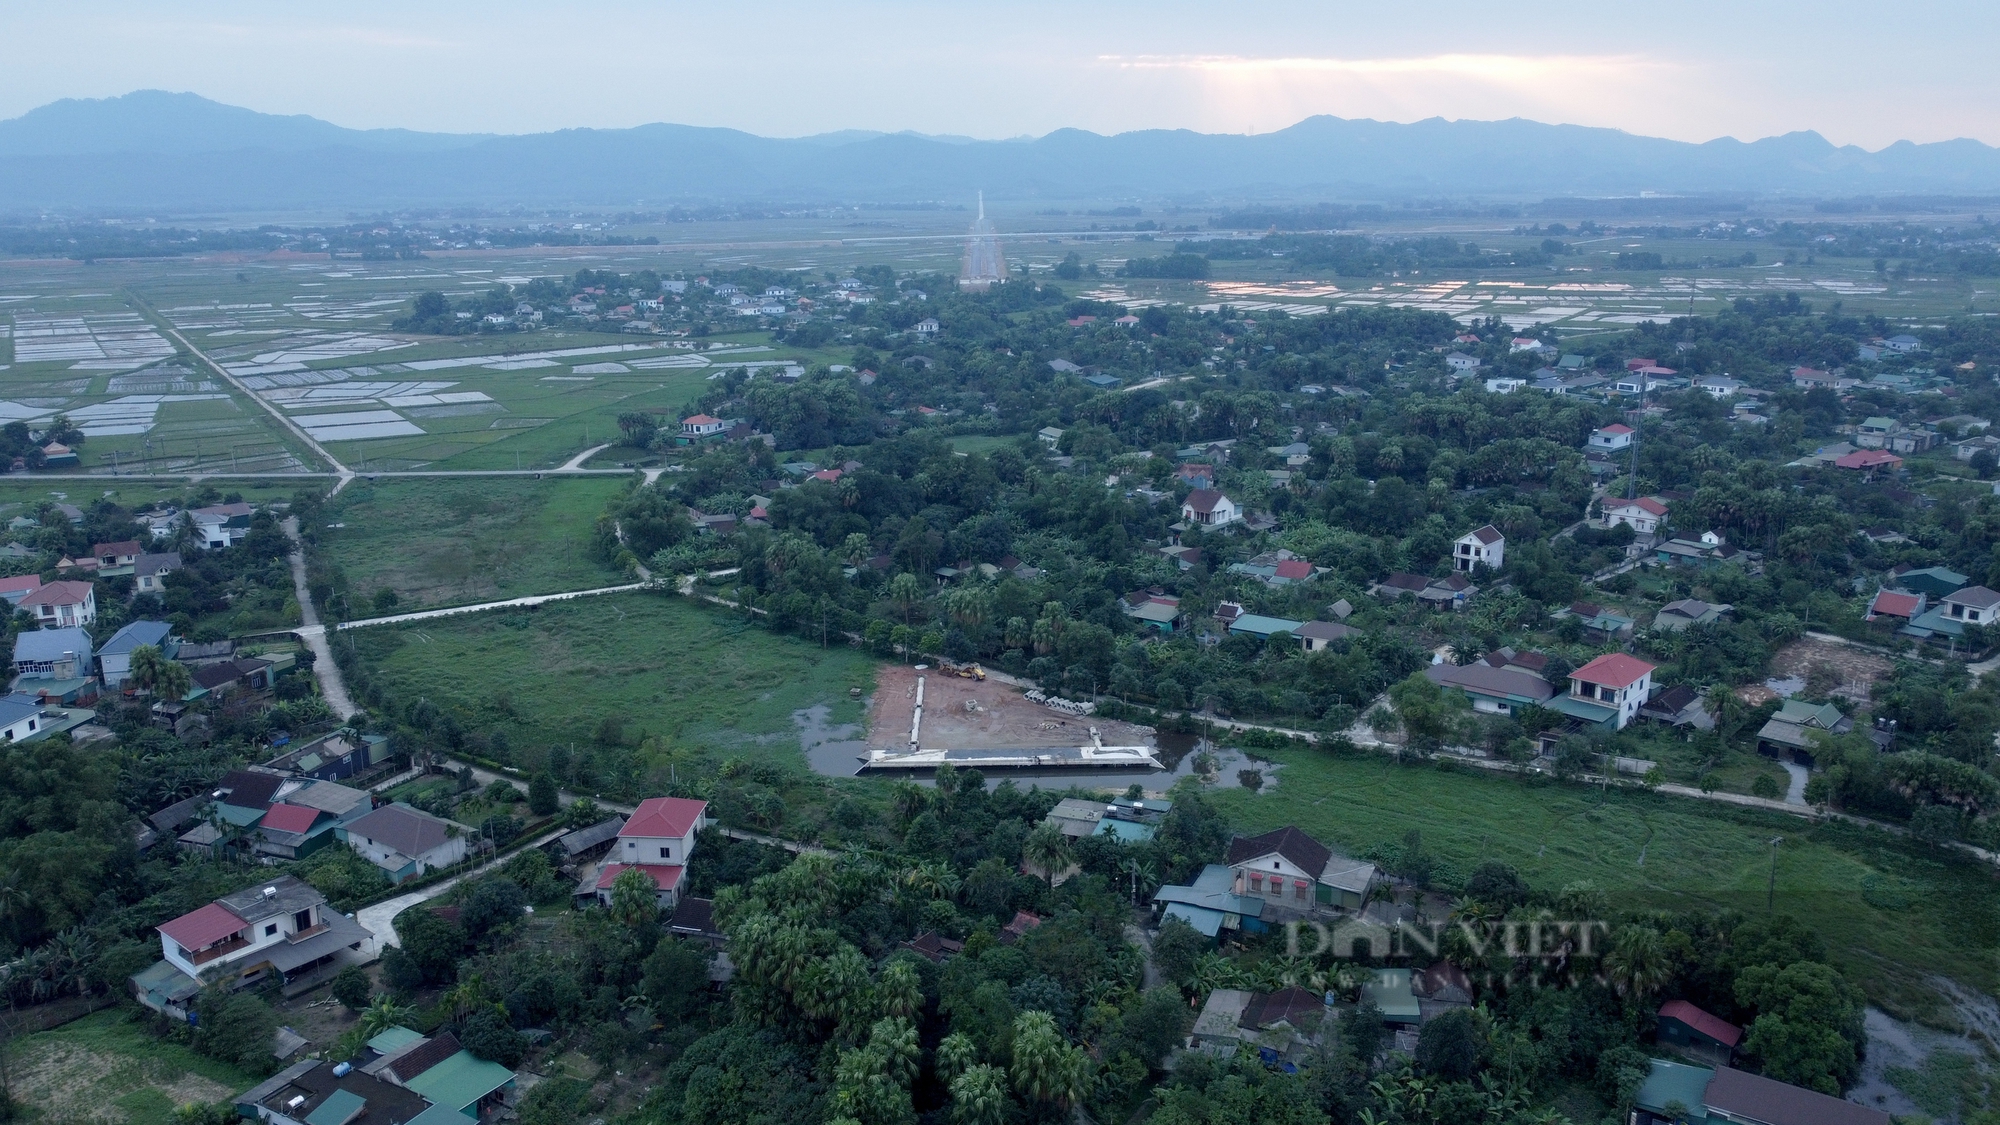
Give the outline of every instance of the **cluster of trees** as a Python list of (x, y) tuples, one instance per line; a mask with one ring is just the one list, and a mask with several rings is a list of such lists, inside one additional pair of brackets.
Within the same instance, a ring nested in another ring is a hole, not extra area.
[[(1606, 494), (1669, 495), (1676, 534), (1712, 530), (1762, 558), (1755, 565), (1661, 573), (1640, 593), (1639, 575), (1615, 575), (1592, 593), (1586, 581), (1622, 561), (1631, 530), (1576, 526), (1591, 509), (1592, 477), (1579, 450), (1590, 432), (1621, 417), (1614, 406), (1578, 396), (1496, 395), (1450, 381), (1438, 357), (1447, 346), (1477, 353), (1494, 372), (1527, 375), (1547, 359), (1511, 349), (1505, 324), (1462, 326), (1434, 313), (1355, 309), (1313, 319), (1147, 308), (1135, 330), (1109, 323), (1118, 307), (1065, 299), (1054, 286), (1015, 282), (975, 295), (935, 282), (939, 336), (903, 337), (881, 304), (853, 312), (854, 369), (878, 372), (872, 386), (823, 368), (792, 384), (739, 376), (716, 380), (688, 410), (747, 419), (825, 465), (860, 463), (839, 480), (782, 487), (786, 454), (755, 444), (687, 449), (686, 471), (613, 503), (600, 534), (607, 556), (623, 548), (665, 574), (738, 566), (737, 593), (777, 627), (825, 637), (850, 632), (884, 655), (913, 651), (988, 661), (1066, 692), (1105, 694), (1168, 711), (1205, 709), (1339, 730), (1440, 642), (1468, 658), (1502, 645), (1530, 646), (1573, 668), (1606, 648), (1552, 613), (1583, 597), (1645, 603), (1697, 596), (1736, 607), (1731, 622), (1637, 639), (1667, 682), (1713, 689), (1761, 678), (1773, 653), (1811, 627), (1868, 635), (1859, 610), (1889, 567), (1941, 565), (2000, 582), (2000, 502), (1978, 486), (1929, 485), (1932, 502), (1850, 472), (1789, 467), (1802, 451), (1838, 439), (1840, 427), (1877, 413), (1917, 421), (1943, 402), (1863, 386), (1845, 398), (1792, 386), (1790, 367), (1856, 365), (1855, 343), (1895, 329), (1879, 319), (1816, 312), (1793, 294), (1741, 300), (1714, 317), (1678, 319), (1578, 345), (1585, 369), (1618, 372), (1635, 355), (1673, 364), (1684, 375), (1731, 373), (1765, 389), (1760, 421), (1749, 425), (1699, 390), (1659, 394), (1635, 463), (1612, 465)], [(1179, 597), (1195, 623), (1220, 600), (1291, 620), (1313, 620), (1344, 597), (1365, 637), (1308, 656), (1285, 644), (1232, 636), (1214, 647), (1143, 633), (1119, 608), (1122, 595), (1151, 588)], [(1393, 571), (1447, 574), (1452, 540), (1489, 521), (1509, 537), (1508, 565), (1466, 613), (1434, 615), (1366, 597), (1370, 584)], [(1218, 488), (1279, 524), (1261, 535), (1179, 530), (1177, 461), (1214, 462)], [(1920, 361), (1952, 372), (1955, 412), (1991, 415), (2000, 394), (1975, 368), (2000, 352), (1986, 322), (1953, 322)], [(678, 506), (748, 516), (753, 496), (769, 497), (768, 524), (726, 539), (680, 535)], [(1228, 565), (1282, 547), (1325, 569), (1313, 582), (1275, 588), (1231, 571)], [(1718, 699), (1723, 733), (1697, 738), (1703, 775), (1726, 753), (1743, 753), (1762, 715)], [(1101, 391), (1049, 364), (1055, 358), (1135, 380), (1159, 372), (1191, 371), (1197, 380), (1157, 388)], [(1441, 734), (1504, 746), (1531, 732), (1508, 722), (1453, 723)], [(1048, 424), (1065, 430), (1054, 451), (1029, 435), (967, 455), (951, 439), (966, 434), (1027, 435)], [(934, 571), (1014, 557), (1040, 572), (966, 574), (940, 586)], [(1982, 706), (1967, 712), (1955, 738), (1977, 746), (2000, 722)], [(1186, 569), (1151, 548), (1175, 540), (1202, 552)], [(1855, 533), (1879, 525), (1902, 530), (1909, 542), (1877, 546)], [(1954, 738), (1939, 728), (1903, 722), (1908, 739)], [(1880, 788), (1869, 807), (1919, 811)], [(1304, 464), (1269, 450), (1302, 443)]]
[[(886, 807), (838, 814), (876, 819), (890, 843), (871, 851), (797, 856), (705, 832), (689, 873), (692, 892), (710, 896), (735, 974), (724, 999), (708, 987), (711, 950), (664, 933), (650, 880), (628, 871), (613, 884), (610, 907), (538, 918), (530, 939), (525, 905), (560, 903), (566, 890), (538, 851), (446, 896), (452, 916), (426, 906), (400, 914), (380, 996), (362, 979), (342, 983), (339, 998), (363, 1017), (335, 1058), (391, 1022), (453, 1031), (473, 1053), (514, 1067), (528, 1051), (523, 1029), (551, 1031), (551, 1051), (578, 1049), (611, 1071), (655, 1073), (640, 1095), (645, 1119), (674, 1124), (778, 1120), (904, 1125), (931, 1118), (971, 1124), (1125, 1118), (1151, 1098), (1155, 1115), (1176, 1122), (1560, 1121), (1556, 1099), (1622, 1113), (1647, 1071), (1649, 1015), (1664, 999), (1685, 999), (1747, 1028), (1747, 1063), (1778, 1079), (1837, 1094), (1858, 1079), (1863, 998), (1828, 963), (1820, 940), (1791, 918), (1617, 913), (1590, 883), (1538, 890), (1505, 864), (1485, 863), (1453, 885), (1436, 880), (1418, 842), (1396, 850), (1395, 869), (1453, 898), (1454, 928), (1434, 956), (1467, 972), (1482, 1004), (1427, 1022), (1412, 1053), (1391, 1051), (1389, 1030), (1361, 987), (1403, 953), (1367, 950), (1359, 962), (1288, 951), (1281, 935), (1243, 936), (1223, 947), (1170, 919), (1144, 948), (1129, 937), (1133, 906), (1164, 881), (1185, 879), (1222, 854), (1229, 832), (1193, 786), (1177, 788), (1173, 812), (1152, 842), (1070, 837), (1039, 823), (1058, 794), (987, 786), (975, 771), (946, 772), (935, 789), (897, 785)], [(1287, 984), (1333, 992), (1343, 1002), (1298, 1074), (1265, 1069), (1250, 1052), (1230, 1062), (1187, 1053), (1162, 1072), (1206, 996), (1217, 987), (1271, 991)], [(1498, 928), (1553, 918), (1602, 922), (1590, 949), (1561, 962), (1509, 951)], [(557, 1081), (536, 1089), (519, 1110), (526, 1121), (559, 1121), (601, 1109), (588, 1086)], [(936, 964), (905, 944), (925, 931), (963, 942), (963, 951)], [(1022, 909), (1039, 919), (1017, 937), (1000, 929)], [(1064, 883), (1019, 873), (1069, 871)], [(240, 1028), (257, 1014), (246, 1010), (222, 1022)]]

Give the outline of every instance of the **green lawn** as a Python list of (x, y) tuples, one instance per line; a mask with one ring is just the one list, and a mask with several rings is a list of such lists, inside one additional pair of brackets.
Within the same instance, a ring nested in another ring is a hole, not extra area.
[(1940, 1003), (1923, 978), (1939, 972), (1989, 994), (2000, 981), (1991, 951), (2000, 943), (2000, 901), (1991, 872), (1970, 860), (1951, 859), (1877, 832), (1623, 789), (1603, 793), (1580, 787), (1407, 766), (1373, 754), (1338, 757), (1314, 749), (1267, 752), (1283, 766), (1276, 786), (1261, 795), (1230, 789), (1216, 794), (1238, 831), (1248, 833), (1294, 824), (1331, 846), (1352, 851), (1400, 845), (1408, 831), (1421, 831), (1424, 850), (1465, 872), (1488, 858), (1512, 864), (1536, 887), (1553, 890), (1574, 880), (1593, 880), (1623, 909), (1764, 911), (1773, 836), (1782, 836), (1776, 886), (1777, 908), (1806, 920), (1826, 939), (1838, 965), (1892, 1012), (1918, 1015)]
[(492, 613), (361, 630), (349, 634), (381, 685), (404, 704), (421, 696), (454, 713), (478, 737), (502, 729), (524, 765), (533, 767), (544, 747), (573, 743), (583, 748), (606, 717), (621, 720), (628, 745), (645, 735), (666, 734), (677, 745), (804, 766), (791, 715), (797, 710), (827, 703), (834, 723), (860, 722), (861, 708), (848, 689), (872, 687), (874, 660), (845, 646), (829, 648), (747, 625), (722, 612), (668, 595), (644, 593), (599, 596), (546, 605), (533, 612)]
[(594, 587), (620, 582), (620, 575), (595, 559), (590, 550), (593, 527), (609, 499), (626, 487), (621, 477), (502, 478), (358, 480), (338, 496), (327, 523), (345, 526), (320, 528), (320, 555), (345, 572), (353, 605), (349, 618), (374, 614), (360, 603), (385, 587), (398, 593), (400, 611)]
[(171, 1125), (176, 1107), (194, 1101), (221, 1102), (257, 1083), (258, 1077), (155, 1036), (130, 1018), (130, 1008), (122, 1006), (98, 1012), (50, 1031), (28, 1036), (6, 1045), (7, 1063), (14, 1099), (26, 1109), (30, 1122), (121, 1122), (127, 1125)]

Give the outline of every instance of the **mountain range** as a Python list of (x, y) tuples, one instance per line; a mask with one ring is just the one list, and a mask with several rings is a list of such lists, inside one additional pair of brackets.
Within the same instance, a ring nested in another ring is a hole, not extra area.
[(1073, 129), (1003, 142), (857, 130), (800, 138), (768, 138), (736, 130), (669, 124), (509, 135), (347, 129), (312, 117), (269, 115), (184, 93), (141, 91), (115, 98), (57, 101), (0, 123), (0, 212), (505, 206), (665, 207), (677, 204), (959, 201), (982, 188), (990, 200), (1333, 200), (1358, 202), (1447, 197), (1484, 200), (1653, 193), (1827, 197), (1863, 194), (2000, 194), (2000, 150), (1972, 140), (1894, 144), (1873, 153), (1802, 131), (1746, 142), (1726, 138), (1695, 144), (1596, 128), (1522, 120), (1386, 122), (1315, 116), (1273, 133), (1245, 135), (1150, 129), (1107, 136)]

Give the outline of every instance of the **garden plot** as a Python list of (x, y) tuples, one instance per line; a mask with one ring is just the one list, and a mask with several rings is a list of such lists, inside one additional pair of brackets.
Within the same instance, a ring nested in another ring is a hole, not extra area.
[(122, 370), (141, 367), (175, 355), (174, 345), (134, 313), (105, 313), (64, 316), (29, 314), (16, 317), (14, 329), (15, 361), (21, 363), (44, 362), (70, 362), (71, 370)]
[(216, 401), (230, 401), (230, 396), (222, 393), (173, 395), (128, 395), (106, 402), (79, 407), (69, 411), (68, 415), (87, 437), (144, 434), (155, 428), (160, 408), (169, 403)]
[(181, 395), (204, 394), (220, 391), (220, 386), (186, 368), (174, 365), (144, 369), (124, 375), (113, 376), (106, 382), (106, 392), (117, 394), (140, 394)]
[[(230, 401), (230, 396), (223, 393), (127, 395), (109, 401), (69, 409), (65, 412), (87, 437), (146, 434), (156, 426), (159, 409), (168, 403), (214, 401)], [(0, 423), (46, 421), (59, 412), (64, 400), (31, 400), (24, 401), (0, 401)]]
[(514, 370), (532, 366), (556, 366), (561, 361), (574, 358), (660, 350), (671, 345), (662, 343), (602, 345), (514, 354), (491, 354), (408, 361), (402, 365), (410, 370), (426, 372), (468, 367), (481, 367), (494, 370)]
[(304, 370), (312, 362), (341, 359), (417, 347), (417, 342), (359, 333), (302, 333), (278, 342), (280, 347), (253, 355), (246, 361), (226, 362), (222, 365), (232, 374), (242, 377)]
[(310, 298), (300, 298), (287, 302), (286, 310), (308, 320), (335, 321), (355, 321), (380, 318), (405, 304), (404, 298), (391, 298), (351, 301), (341, 301)]

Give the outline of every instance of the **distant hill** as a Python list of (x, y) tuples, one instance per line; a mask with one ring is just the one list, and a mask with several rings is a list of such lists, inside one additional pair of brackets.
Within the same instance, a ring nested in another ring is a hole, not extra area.
[(2000, 150), (1971, 140), (1893, 145), (1874, 153), (1802, 131), (1745, 143), (1729, 139), (1693, 144), (1602, 129), (1521, 120), (1391, 123), (1320, 116), (1256, 137), (1153, 129), (1107, 136), (1066, 128), (1035, 139), (992, 141), (855, 130), (794, 139), (765, 138), (735, 130), (661, 124), (614, 130), (576, 129), (530, 135), (467, 135), (347, 129), (307, 116), (272, 116), (186, 94), (143, 91), (112, 99), (59, 101), (0, 124), (0, 211), (33, 209), (390, 207), (466, 204), (627, 206), (730, 201), (903, 201), (964, 198), (979, 188), (996, 201), (1243, 196), (1360, 201), (1432, 196), (1491, 198), (1662, 193), (1781, 193), (1816, 197), (1868, 193), (2000, 194)]

